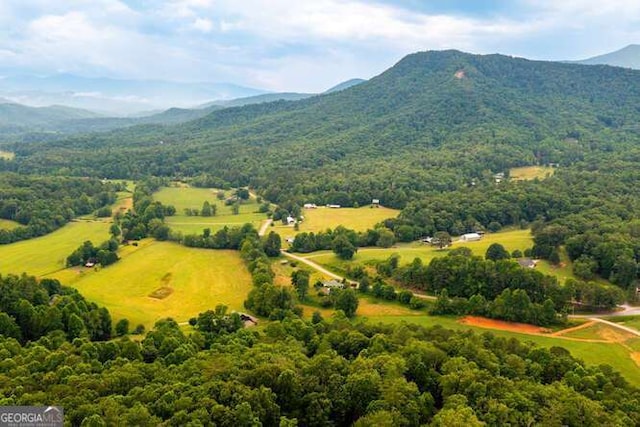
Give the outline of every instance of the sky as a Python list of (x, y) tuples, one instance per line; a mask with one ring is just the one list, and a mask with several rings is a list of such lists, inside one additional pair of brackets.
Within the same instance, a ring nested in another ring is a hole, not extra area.
[(45, 75), (61, 72), (90, 77), (184, 81), (228, 82), (271, 91), (319, 92), (351, 77), (369, 78), (380, 73), (409, 53), (428, 50), (457, 49), (473, 53), (495, 53), (549, 60), (582, 59), (615, 50), (640, 41), (640, 1), (636, 0), (432, 0), (106, 0), (1, 0), (0, 5), (0, 75), (23, 73)]

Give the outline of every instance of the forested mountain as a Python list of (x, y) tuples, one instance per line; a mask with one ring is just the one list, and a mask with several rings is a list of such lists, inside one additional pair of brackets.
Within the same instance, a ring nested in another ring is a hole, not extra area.
[(579, 61), (574, 61), (577, 63), (591, 65), (608, 65), (636, 69), (640, 69), (640, 45), (635, 44), (631, 44), (619, 50)]
[(640, 111), (640, 72), (618, 68), (532, 61), (497, 55), (478, 56), (452, 51), (411, 54), (379, 76), (347, 90), (294, 102), (275, 102), (221, 110), (187, 124), (167, 128), (143, 127), (71, 139), (53, 144), (15, 145), (16, 161), (4, 167), (43, 171), (67, 166), (74, 174), (132, 178), (143, 174), (192, 176), (206, 172), (235, 185), (250, 185), (261, 190), (272, 201), (305, 199), (322, 203), (332, 200), (347, 205), (381, 198), (386, 205), (401, 206), (418, 195), (466, 186), (472, 178), (481, 181), (489, 171), (501, 171), (511, 166), (551, 162), (566, 164), (578, 161), (587, 154), (616, 151), (623, 142), (637, 140)]

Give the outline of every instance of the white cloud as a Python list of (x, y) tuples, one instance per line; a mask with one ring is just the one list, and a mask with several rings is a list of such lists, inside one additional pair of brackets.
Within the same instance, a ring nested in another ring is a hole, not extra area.
[(193, 22), (193, 28), (204, 33), (208, 33), (212, 31), (213, 27), (213, 23), (208, 19), (198, 18)]
[(40, 70), (65, 70), (78, 73), (122, 77), (226, 81), (259, 86), (274, 90), (318, 91), (350, 77), (368, 77), (381, 71), (406, 54), (420, 50), (453, 48), (480, 53), (499, 52), (539, 58), (568, 59), (588, 56), (640, 41), (640, 3), (636, 0), (565, 0), (561, 1), (513, 0), (518, 14), (423, 13), (398, 6), (365, 0), (170, 0), (148, 0), (128, 5), (118, 0), (76, 0), (72, 2), (52, 2), (48, 0), (7, 0), (0, 3), (0, 57), (4, 66)]

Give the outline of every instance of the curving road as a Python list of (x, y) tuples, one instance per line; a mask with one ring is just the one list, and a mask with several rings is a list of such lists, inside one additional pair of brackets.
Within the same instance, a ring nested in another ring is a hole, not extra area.
[[(349, 283), (359, 286), (358, 282), (351, 280), (332, 272), (324, 267), (312, 261), (307, 258), (301, 257), (285, 251), (286, 250), (281, 250), (282, 255), (287, 257), (301, 262), (309, 266), (323, 274), (340, 281), (344, 279)], [(422, 299), (429, 300), (436, 300), (436, 297), (412, 291), (415, 296)]]

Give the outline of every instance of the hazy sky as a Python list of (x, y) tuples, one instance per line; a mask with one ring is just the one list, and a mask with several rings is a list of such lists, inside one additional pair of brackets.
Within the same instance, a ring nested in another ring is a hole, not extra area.
[(475, 53), (500, 53), (537, 59), (581, 59), (640, 42), (640, 0), (634, 0), (467, 0), (378, 0), (67, 0), (0, 0), (0, 75), (17, 71), (44, 74), (66, 72), (87, 76), (194, 81), (230, 82), (270, 90), (319, 91), (351, 77), (368, 78), (381, 72), (409, 53), (426, 50), (453, 48)]

